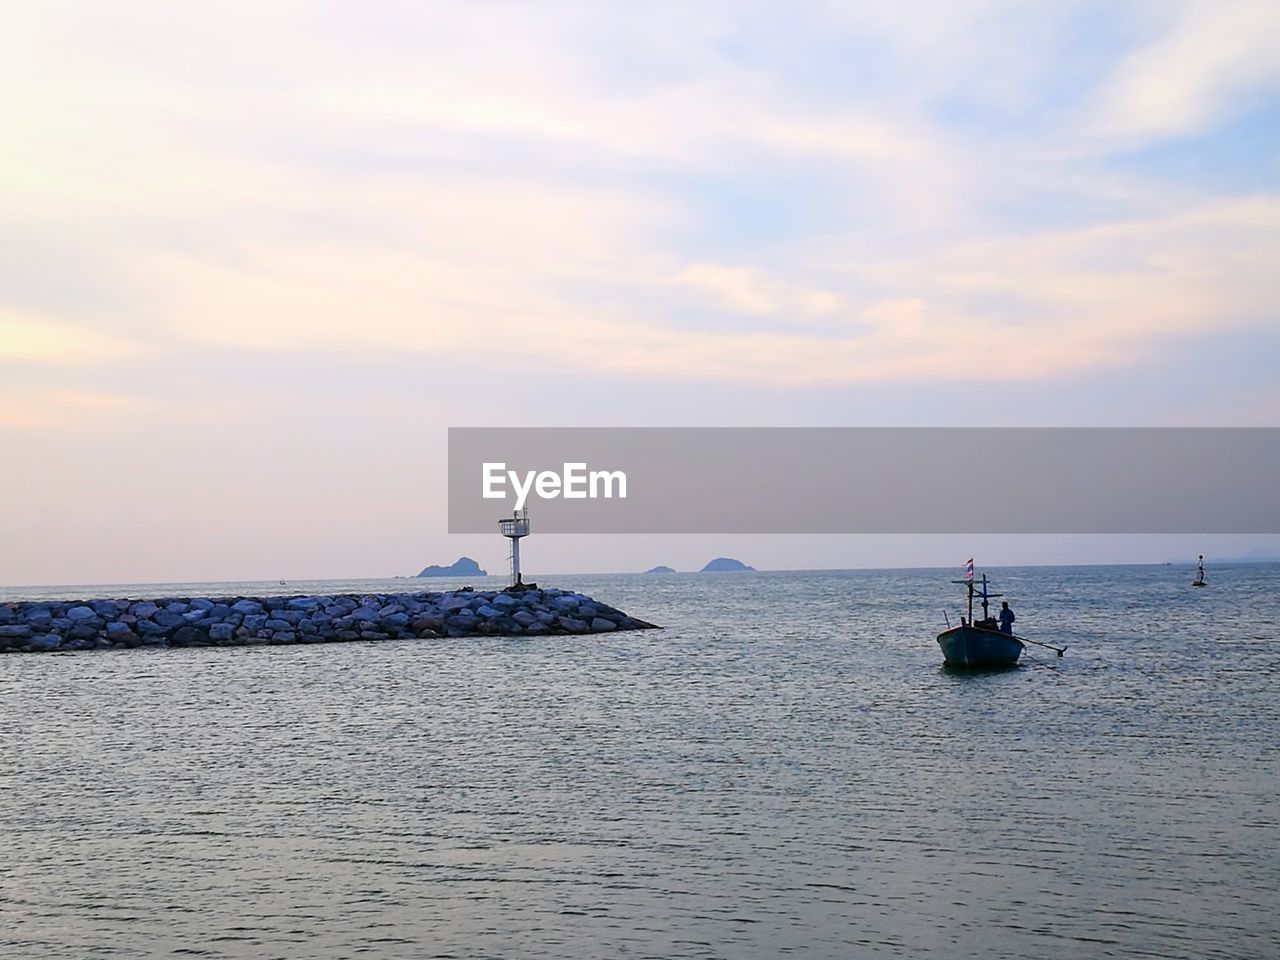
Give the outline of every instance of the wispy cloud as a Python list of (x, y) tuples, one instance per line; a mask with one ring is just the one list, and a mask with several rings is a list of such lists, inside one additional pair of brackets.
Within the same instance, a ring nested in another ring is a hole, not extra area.
[(49, 322), (0, 312), (0, 362), (10, 361), (37, 364), (70, 364), (109, 363), (139, 351), (136, 345), (110, 335), (81, 327)]
[(151, 405), (146, 399), (132, 394), (84, 390), (12, 386), (0, 385), (0, 426), (20, 433), (60, 431), (70, 426), (97, 426), (108, 423), (122, 415), (135, 416), (148, 412)]
[[(1274, 194), (1220, 198), (1209, 186), (1111, 171), (1108, 153), (1138, 138), (1205, 131), (1240, 99), (1270, 96), (1277, 76), (1276, 15), (1259, 3), (1124, 8), (1113, 51), (1082, 76), (1077, 29), (1100, 9), (1088, 3), (1042, 11), (1003, 2), (936, 5), (929, 16), (908, 18), (870, 7), (831, 7), (815, 22), (780, 24), (772, 5), (663, 5), (607, 23), (587, 6), (441, 3), (348, 9), (285, 4), (261, 14), (167, 4), (67, 5), (22, 14), (10, 37), (1, 194), (14, 236), (39, 236), (43, 260), (60, 259), (59, 296), (10, 260), (7, 356), (33, 362), (57, 357), (109, 361), (129, 344), (220, 344), (265, 351), (418, 351), (466, 357), (477, 342), (510, 342), (563, 368), (787, 383), (1066, 375), (1140, 360), (1145, 346), (1213, 326), (1267, 323), (1277, 223)], [(735, 185), (738, 209), (710, 211), (701, 192), (708, 181)], [(716, 218), (731, 215), (752, 229), (751, 243), (738, 246)], [(776, 236), (751, 200), (795, 215)], [(1003, 359), (996, 367), (982, 359), (995, 343)]]
[(1190, 135), (1280, 90), (1280, 6), (1248, 0), (1186, 0), (1154, 6), (1155, 34), (1124, 56), (1099, 91), (1096, 117), (1097, 129), (1104, 134), (1131, 140)]

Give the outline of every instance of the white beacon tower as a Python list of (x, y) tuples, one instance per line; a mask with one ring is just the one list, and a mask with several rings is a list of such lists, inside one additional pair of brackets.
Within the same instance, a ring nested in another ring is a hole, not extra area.
[(511, 518), (504, 518), (499, 520), (500, 533), (511, 541), (510, 563), (511, 567), (511, 585), (515, 586), (521, 584), (520, 561), (520, 540), (530, 533), (530, 525), (527, 510), (516, 510)]

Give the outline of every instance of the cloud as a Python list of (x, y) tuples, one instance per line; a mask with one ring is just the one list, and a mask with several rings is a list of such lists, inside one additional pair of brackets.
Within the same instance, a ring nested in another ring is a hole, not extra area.
[[(518, 351), (562, 370), (795, 384), (1062, 376), (1140, 360), (1144, 350), (1206, 327), (1264, 323), (1277, 218), (1271, 196), (1224, 200), (1195, 188), (1176, 190), (1107, 172), (1107, 146), (1085, 135), (1091, 125), (1137, 133), (1191, 129), (1206, 122), (1233, 92), (1265, 86), (1276, 59), (1260, 50), (1275, 18), (1258, 6), (1182, 7), (1165, 31), (1100, 74), (1097, 112), (1046, 139), (1035, 121), (989, 134), (972, 130), (957, 102), (1015, 114), (1053, 88), (1054, 54), (1064, 56), (1063, 11), (1038, 16), (1009, 3), (939, 4), (925, 21), (864, 9), (829, 8), (820, 22), (770, 27), (771, 8), (663, 6), (608, 24), (587, 7), (453, 4), (375, 6), (371, 12), (288, 4), (254, 17), (229, 9), (136, 3), (112, 11), (71, 5), (28, 17), (8, 62), (11, 92), (0, 193), (17, 238), (26, 232), (72, 281), (48, 296), (60, 276), (41, 278), (41, 297), (4, 294), (10, 359), (111, 364), (132, 342), (175, 353), (210, 345), (276, 353), (417, 353), (467, 362), (485, 348), (499, 366)], [(736, 185), (743, 202), (812, 209), (812, 219), (737, 251), (704, 202), (707, 183)], [(845, 41), (869, 54), (866, 79), (847, 77), (842, 59), (823, 61), (840, 90), (826, 90), (802, 61), (812, 48), (831, 59)], [(1020, 78), (1021, 98), (1001, 98), (1010, 78)]]
[(79, 364), (112, 362), (124, 356), (137, 353), (140, 348), (130, 342), (86, 328), (51, 322), (0, 311), (0, 362), (6, 361), (39, 364)]
[(1155, 38), (1126, 56), (1100, 92), (1095, 123), (1098, 131), (1107, 136), (1135, 139), (1187, 135), (1202, 129), (1255, 102), (1259, 95), (1280, 87), (1280, 5), (1245, 0), (1185, 0), (1156, 7), (1169, 18)]
[(841, 299), (829, 291), (799, 286), (765, 276), (755, 269), (706, 263), (697, 263), (688, 266), (676, 276), (675, 283), (706, 293), (715, 306), (737, 313), (760, 316), (789, 315), (798, 318), (827, 316), (841, 309)]
[(0, 389), (0, 427), (12, 430), (44, 432), (109, 423), (121, 415), (133, 416), (147, 411), (151, 405), (146, 399), (133, 395), (100, 391), (3, 385)]

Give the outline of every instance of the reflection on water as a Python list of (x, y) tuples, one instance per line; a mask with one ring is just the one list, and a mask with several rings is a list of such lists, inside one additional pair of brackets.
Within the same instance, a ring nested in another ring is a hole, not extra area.
[[(98, 652), (0, 657), (6, 728), (0, 777), (0, 955), (7, 957), (377, 957), (925, 957), (1270, 956), (1280, 938), (1277, 783), (1280, 567), (1225, 568), (1210, 589), (1192, 591), (1178, 568), (1032, 568), (994, 572), (1028, 636), (1070, 646), (1065, 659), (1030, 647), (1021, 668), (996, 673), (944, 672), (934, 637), (959, 599), (946, 571), (578, 577), (571, 584), (667, 630), (582, 638), (478, 639), (288, 647)], [(376, 581), (350, 588), (422, 587), (422, 581)], [(294, 584), (278, 592), (310, 592), (334, 585)], [(221, 592), (206, 584), (172, 593)]]

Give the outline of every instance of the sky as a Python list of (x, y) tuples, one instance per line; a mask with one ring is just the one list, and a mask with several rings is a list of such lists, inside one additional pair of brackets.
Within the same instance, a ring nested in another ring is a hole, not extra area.
[[(1280, 5), (1269, 2), (663, 2), (453, 2), (82, 3), (0, 4), (0, 584), (34, 584), (391, 576), (467, 554), (496, 570), (506, 558), (501, 538), (447, 535), (444, 443), (448, 426), (1277, 426), (1280, 415)], [(1280, 552), (1280, 537), (542, 537), (525, 542), (525, 569), (576, 572), (695, 566), (724, 553), (764, 568), (1043, 562), (1124, 562)]]

